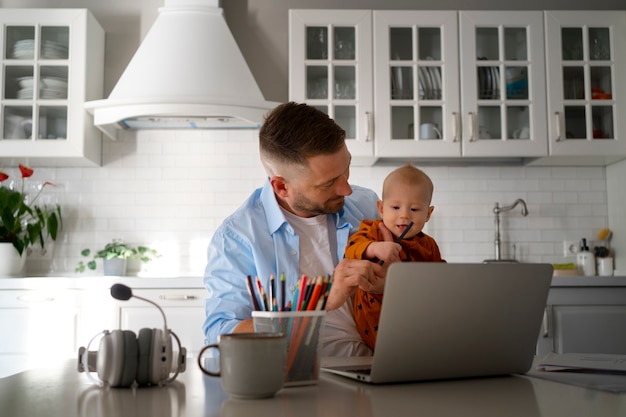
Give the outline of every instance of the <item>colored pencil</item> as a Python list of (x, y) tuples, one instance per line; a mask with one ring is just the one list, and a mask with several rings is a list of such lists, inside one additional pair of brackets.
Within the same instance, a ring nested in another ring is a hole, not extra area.
[(261, 309), (255, 294), (254, 287), (252, 282), (252, 278), (249, 274), (246, 278), (246, 283), (247, 289), (252, 301), (254, 310), (256, 311), (260, 311)]

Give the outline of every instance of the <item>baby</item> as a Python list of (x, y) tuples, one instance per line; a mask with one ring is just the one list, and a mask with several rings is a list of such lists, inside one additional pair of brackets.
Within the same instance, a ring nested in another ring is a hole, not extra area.
[[(382, 220), (363, 220), (358, 231), (351, 236), (345, 251), (345, 257), (355, 259), (368, 259), (375, 262), (388, 264), (399, 261), (410, 262), (418, 261), (433, 262), (445, 262), (434, 239), (422, 232), (424, 225), (429, 219), (435, 207), (430, 205), (434, 188), (432, 180), (421, 170), (409, 164), (392, 171), (383, 182), (382, 199), (377, 201), (378, 213)], [(354, 300), (354, 315), (358, 331), (366, 344), (373, 350), (375, 346), (378, 325), (383, 295), (369, 293), (357, 288)], [(385, 241), (383, 233), (390, 231), (394, 241)]]

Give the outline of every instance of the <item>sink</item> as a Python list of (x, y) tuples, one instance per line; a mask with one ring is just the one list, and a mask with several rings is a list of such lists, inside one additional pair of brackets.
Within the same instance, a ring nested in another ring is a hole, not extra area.
[(501, 260), (493, 259), (486, 259), (488, 260), (483, 260), (484, 265), (485, 264), (492, 263), (518, 263), (520, 262), (514, 259), (499, 259)]

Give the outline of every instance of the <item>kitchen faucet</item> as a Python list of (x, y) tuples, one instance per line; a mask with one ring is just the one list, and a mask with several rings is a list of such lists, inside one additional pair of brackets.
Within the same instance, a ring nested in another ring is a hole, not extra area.
[(496, 202), (493, 211), (495, 215), (495, 238), (494, 242), (495, 252), (495, 259), (489, 260), (485, 260), (484, 263), (497, 262), (519, 262), (514, 259), (501, 259), (500, 219), (500, 213), (512, 210), (519, 204), (523, 205), (522, 206), (521, 213), (524, 217), (528, 215), (528, 211), (526, 203), (523, 199), (517, 199), (513, 204), (504, 207), (500, 207), (498, 202)]

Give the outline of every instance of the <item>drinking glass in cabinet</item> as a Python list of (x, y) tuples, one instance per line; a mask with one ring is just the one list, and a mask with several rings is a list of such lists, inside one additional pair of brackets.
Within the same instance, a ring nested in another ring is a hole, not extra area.
[(334, 27), (334, 59), (339, 60), (355, 60), (355, 27)]
[(306, 66), (306, 73), (307, 99), (328, 99), (328, 70), (326, 66)]
[(512, 139), (529, 139), (531, 134), (530, 126), (531, 122), (529, 118), (530, 110), (528, 106), (510, 105), (506, 107), (507, 133), (508, 133), (507, 138)]
[(326, 27), (311, 26), (306, 28), (307, 51), (306, 56), (307, 59), (317, 59), (324, 60), (328, 59), (328, 28)]
[(335, 80), (334, 99), (355, 99), (356, 92), (355, 83), (356, 77), (355, 66), (334, 66), (334, 78)]

